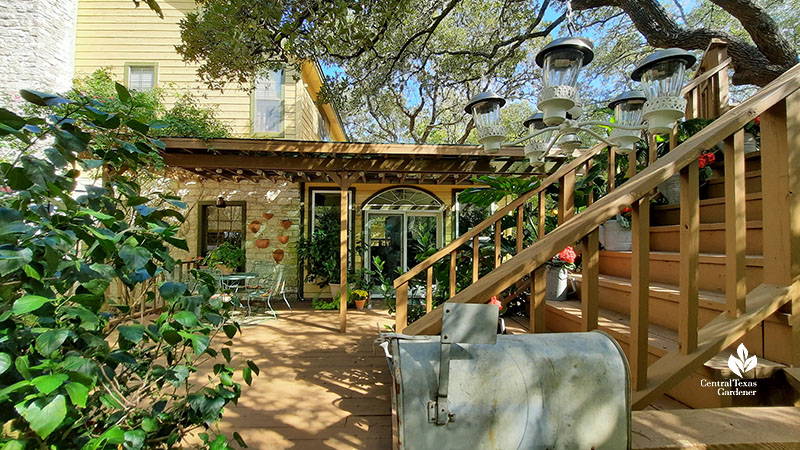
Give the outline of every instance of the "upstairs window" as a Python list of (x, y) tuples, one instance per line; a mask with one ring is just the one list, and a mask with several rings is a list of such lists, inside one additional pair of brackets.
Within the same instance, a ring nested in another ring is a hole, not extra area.
[(319, 140), (324, 141), (330, 141), (330, 135), (326, 121), (324, 115), (318, 111), (318, 132)]
[(155, 87), (156, 81), (156, 71), (154, 65), (136, 65), (127, 67), (128, 87), (129, 90), (144, 91), (150, 91)]
[(253, 131), (257, 133), (282, 132), (282, 126), (283, 111), (282, 92), (283, 74), (281, 70), (271, 72), (257, 78), (255, 85), (254, 100), (254, 108)]

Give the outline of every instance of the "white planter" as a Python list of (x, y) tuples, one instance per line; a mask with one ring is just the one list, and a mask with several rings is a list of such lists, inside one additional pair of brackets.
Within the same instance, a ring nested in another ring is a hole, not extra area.
[(754, 134), (745, 132), (744, 137), (744, 153), (746, 154), (755, 152), (759, 151), (758, 150), (757, 142)]
[(665, 198), (669, 204), (680, 204), (680, 174), (675, 174), (664, 182), (658, 186), (658, 190)]
[(631, 229), (622, 227), (617, 221), (612, 219), (606, 222), (600, 227), (599, 238), (600, 242), (606, 250), (613, 251), (630, 251), (632, 248), (632, 234)]
[(569, 291), (569, 273), (567, 269), (563, 267), (556, 267), (547, 265), (546, 268), (546, 285), (545, 300), (552, 301), (562, 301), (567, 300), (567, 295), (573, 291)]

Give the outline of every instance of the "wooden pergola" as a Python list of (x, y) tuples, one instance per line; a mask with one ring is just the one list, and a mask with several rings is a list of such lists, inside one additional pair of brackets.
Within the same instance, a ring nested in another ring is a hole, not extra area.
[[(205, 140), (192, 138), (166, 138), (163, 159), (168, 166), (184, 169), (201, 177), (217, 181), (252, 181), (326, 182), (336, 184), (341, 191), (340, 278), (341, 286), (347, 286), (348, 231), (348, 190), (354, 183), (397, 183), (467, 185), (475, 183), (474, 178), (481, 175), (530, 176), (542, 175), (531, 167), (521, 147), (506, 147), (493, 154), (486, 154), (481, 146), (463, 145), (376, 144), (368, 143), (328, 142), (230, 138)], [(346, 319), (347, 289), (342, 289), (340, 296), (340, 331), (346, 332)]]

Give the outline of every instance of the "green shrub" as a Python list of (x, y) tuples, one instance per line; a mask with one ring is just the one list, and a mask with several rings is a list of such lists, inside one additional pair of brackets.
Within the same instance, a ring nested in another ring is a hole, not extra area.
[[(0, 334), (0, 423), (4, 423), (0, 446), (5, 449), (179, 449), (185, 436), (201, 428), (210, 430), (229, 402), (237, 403), (242, 387), (233, 381), (232, 340), (242, 329), (229, 318), (233, 305), (214, 296), (215, 283), (210, 275), (193, 270), (194, 283), (162, 282), (157, 289), (166, 303), (161, 313), (144, 321), (132, 316), (129, 308), (106, 295), (112, 282), (121, 282), (127, 295), (138, 291), (161, 275), (168, 275), (176, 263), (169, 254), (172, 247), (187, 250), (187, 243), (176, 234), (183, 220), (181, 199), (165, 192), (143, 193), (140, 179), (162, 165), (158, 151), (164, 144), (148, 135), (152, 128), (135, 113), (137, 95), (116, 84), (114, 102), (104, 102), (76, 91), (70, 98), (22, 90), (21, 95), (42, 114), (23, 117), (0, 107), (0, 141), (20, 142), (23, 148), (11, 161), (0, 164)], [(103, 186), (87, 186), (85, 194), (76, 194), (78, 171), (104, 170)], [(204, 448), (230, 448), (225, 435), (200, 433)], [(249, 360), (239, 373), (248, 385), (259, 368)], [(196, 385), (191, 377), (202, 365), (214, 369)], [(35, 147), (48, 145), (40, 157), (30, 154)], [(153, 304), (152, 291), (141, 300)], [(222, 332), (229, 339), (214, 339)]]

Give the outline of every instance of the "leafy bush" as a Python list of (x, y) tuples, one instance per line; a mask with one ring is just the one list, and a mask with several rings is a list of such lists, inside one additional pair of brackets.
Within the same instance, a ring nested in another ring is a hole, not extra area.
[(318, 218), (313, 232), (309, 238), (302, 237), (298, 240), (297, 249), (298, 258), (303, 262), (307, 273), (305, 281), (315, 282), (321, 287), (338, 283), (340, 278), (340, 257), (339, 253), (340, 243), (340, 232), (341, 226), (338, 218), (333, 214), (324, 214)]
[(235, 269), (243, 265), (245, 261), (245, 253), (243, 249), (235, 246), (229, 242), (224, 242), (223, 244), (209, 252), (203, 260), (203, 264), (213, 267), (217, 265), (222, 265), (232, 269)]
[[(170, 247), (188, 248), (176, 233), (184, 218), (178, 210), (185, 207), (179, 198), (164, 192), (143, 193), (139, 179), (162, 165), (158, 151), (165, 144), (147, 135), (152, 128), (129, 113), (134, 110), (135, 95), (120, 85), (114, 87), (120, 108), (75, 91), (70, 99), (32, 91), (21, 91), (22, 96), (43, 114), (25, 118), (0, 107), (0, 145), (12, 139), (25, 145), (12, 162), (0, 164), (0, 333), (0, 422), (4, 423), (0, 446), (5, 449), (110, 449), (179, 448), (186, 436), (201, 427), (207, 429), (221, 417), (225, 405), (238, 400), (242, 387), (233, 381), (232, 338), (242, 330), (230, 319), (231, 305), (214, 296), (215, 283), (209, 275), (195, 271), (193, 287), (174, 281), (161, 283), (157, 290), (166, 303), (160, 314), (145, 321), (132, 318), (129, 306), (118, 304), (108, 293), (110, 284), (120, 282), (129, 293), (174, 269)], [(81, 171), (103, 170), (103, 186), (86, 186), (85, 194), (76, 192), (76, 183)], [(229, 448), (225, 435), (198, 434), (207, 448)], [(240, 373), (248, 385), (259, 368), (249, 360)], [(190, 378), (202, 365), (213, 367), (198, 386)], [(33, 148), (48, 145), (41, 158), (30, 154)], [(153, 303), (155, 293), (149, 292), (142, 301)], [(228, 340), (214, 339), (222, 331)]]
[(113, 75), (109, 68), (101, 68), (87, 76), (74, 80), (74, 93), (69, 95), (87, 96), (101, 103), (105, 111), (118, 114), (124, 112), (131, 117), (143, 123), (150, 123), (152, 127), (149, 134), (153, 136), (172, 136), (204, 138), (205, 139), (227, 137), (230, 133), (229, 127), (223, 122), (216, 118), (216, 108), (201, 105), (197, 97), (188, 92), (169, 92), (177, 98), (172, 108), (167, 109), (164, 105), (164, 99), (168, 91), (159, 87), (148, 91), (130, 91), (130, 101), (124, 103), (117, 97)]

